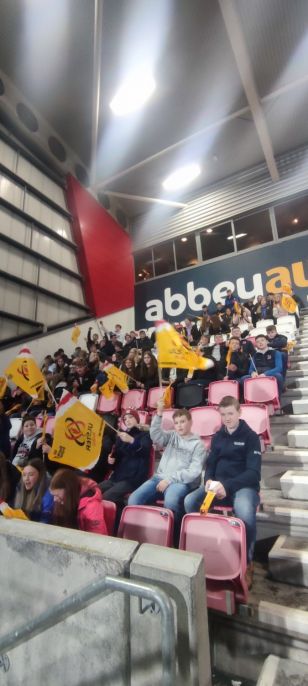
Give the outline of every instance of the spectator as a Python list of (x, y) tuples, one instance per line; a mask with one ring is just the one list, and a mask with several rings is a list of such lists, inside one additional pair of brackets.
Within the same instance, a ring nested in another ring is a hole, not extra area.
[(124, 359), (127, 358), (129, 351), (134, 347), (133, 342), (133, 340), (130, 334), (126, 333), (128, 334), (125, 334), (125, 339), (123, 349), (123, 353)]
[(233, 312), (234, 308), (234, 303), (237, 302), (238, 302), (238, 298), (234, 293), (231, 289), (228, 289), (224, 304), (225, 309), (228, 308), (230, 308)]
[(241, 342), (241, 346), (244, 352), (249, 356), (254, 354), (255, 350), (253, 343), (242, 335), (239, 327), (233, 327), (231, 331), (231, 336), (234, 337), (238, 338)]
[[(13, 465), (21, 468), (25, 467), (28, 462), (35, 458), (43, 460), (42, 441), (42, 430), (36, 426), (35, 418), (25, 414), (22, 421), (22, 433), (15, 443), (13, 450)], [(47, 433), (44, 441), (51, 446), (51, 438)]]
[(142, 360), (140, 366), (136, 368), (136, 383), (137, 387), (142, 389), (149, 390), (149, 388), (155, 387), (159, 386), (159, 380), (157, 360), (151, 352), (151, 350), (143, 350), (143, 355)]
[(187, 317), (186, 317), (184, 321), (184, 327), (182, 327), (182, 334), (192, 346), (196, 345), (200, 338), (200, 331), (197, 326), (197, 325), (192, 322), (191, 318)]
[(273, 311), (274, 322), (282, 316), (288, 316), (288, 311), (282, 306), (281, 301), (281, 294), (275, 294), (274, 296)]
[(21, 477), (21, 472), (7, 459), (3, 452), (0, 452), (0, 503), (4, 501), (11, 505), (14, 501), (16, 489), (18, 483)]
[(86, 341), (88, 350), (90, 351), (92, 345), (95, 345), (96, 349), (99, 349), (100, 345), (99, 344), (99, 335), (96, 333), (92, 334), (93, 328), (94, 327), (89, 327), (87, 334), (87, 338)]
[(124, 343), (124, 335), (122, 331), (122, 327), (121, 324), (116, 324), (114, 328), (116, 338), (122, 345), (123, 347)]
[(281, 353), (277, 350), (268, 347), (268, 339), (263, 335), (261, 334), (255, 337), (255, 345), (256, 349), (251, 361), (248, 372), (248, 377), (244, 375), (241, 379), (242, 382), (246, 378), (250, 377), (255, 378), (259, 376), (271, 376), (276, 377), (280, 396), (283, 389), (283, 366)]
[(148, 480), (129, 497), (128, 504), (132, 505), (151, 504), (163, 498), (165, 507), (170, 509), (174, 512), (175, 520), (175, 539), (178, 536), (181, 518), (183, 514), (183, 504), (184, 498), (191, 490), (196, 488), (200, 483), (201, 474), (206, 455), (204, 446), (199, 437), (191, 432), (192, 418), (190, 412), (184, 409), (178, 409), (173, 414), (174, 430), (166, 432), (161, 427), (164, 404), (161, 399), (157, 406), (157, 414), (153, 416), (150, 432), (151, 439), (158, 447), (164, 449), (157, 471), (152, 478)]
[(60, 469), (54, 475), (50, 484), (50, 491), (54, 499), (53, 517), (52, 522), (57, 525), (94, 533), (103, 534), (107, 535), (101, 492), (98, 485), (90, 479), (78, 475), (75, 471), (68, 469)]
[(226, 307), (224, 313), (220, 315), (220, 319), (222, 323), (222, 331), (225, 333), (229, 333), (232, 323), (232, 315), (233, 315), (232, 311), (230, 307)]
[(248, 563), (246, 577), (248, 588), (251, 588), (253, 576), (253, 555), (256, 536), (256, 510), (259, 503), (259, 491), (261, 472), (261, 453), (259, 436), (240, 418), (240, 405), (237, 399), (227, 395), (220, 401), (219, 408), (223, 426), (214, 435), (205, 468), (205, 484), (192, 493), (186, 496), (184, 504), (186, 512), (198, 512), (201, 506), (207, 491), (214, 490), (220, 505), (232, 505), (235, 516), (243, 520), (246, 528), (247, 548), (247, 559)]
[(267, 336), (269, 347), (280, 351), (282, 356), (283, 370), (283, 375), (285, 380), (288, 362), (288, 353), (287, 348), (288, 340), (286, 336), (277, 333), (276, 325), (270, 325), (266, 327)]
[(128, 409), (124, 414), (123, 419), (126, 426), (126, 431), (119, 431), (112, 453), (108, 455), (108, 463), (113, 470), (111, 477), (100, 484), (100, 488), (105, 500), (111, 500), (117, 504), (124, 505), (124, 496), (137, 488), (146, 481), (149, 474), (149, 464), (152, 442), (148, 431), (143, 431), (139, 429), (140, 419), (138, 412), (133, 409)]
[(139, 333), (139, 339), (137, 339), (137, 348), (141, 348), (142, 350), (149, 349), (150, 351), (151, 347), (151, 341), (149, 337), (147, 336), (145, 331), (144, 330), (140, 330)]
[(49, 490), (49, 481), (43, 461), (38, 458), (31, 459), (23, 470), (21, 479), (18, 484), (14, 501), (14, 508), (23, 510), (28, 517), (32, 520), (44, 523), (50, 523), (53, 506), (53, 497)]
[(9, 418), (5, 413), (4, 405), (2, 400), (0, 400), (0, 452), (5, 454), (6, 459), (10, 459), (11, 453), (10, 432), (11, 426), (11, 422)]
[(229, 341), (229, 349), (226, 358), (227, 363), (226, 370), (226, 379), (234, 380), (238, 380), (248, 372), (249, 364), (249, 359), (246, 353), (242, 350), (241, 346), (241, 342), (239, 338), (235, 337), (231, 337)]
[(225, 345), (222, 334), (217, 334), (214, 338), (214, 345), (210, 349), (210, 355), (216, 362), (216, 367), (217, 379), (220, 380), (225, 377), (226, 365), (227, 346)]
[(91, 387), (95, 380), (95, 374), (87, 365), (81, 358), (76, 360), (75, 366), (75, 370), (71, 377), (69, 381), (69, 389), (74, 395), (78, 395), (90, 392)]
[(254, 326), (259, 320), (273, 319), (273, 309), (272, 304), (268, 302), (266, 297), (262, 296), (259, 302), (254, 310)]
[(135, 377), (136, 376), (135, 365), (134, 359), (127, 357), (122, 363), (120, 367), (121, 371), (122, 371), (128, 375), (128, 387), (130, 390), (136, 388), (136, 384)]

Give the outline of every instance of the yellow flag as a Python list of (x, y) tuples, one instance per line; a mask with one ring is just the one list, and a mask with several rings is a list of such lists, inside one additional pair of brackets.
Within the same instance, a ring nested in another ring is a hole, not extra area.
[(103, 366), (103, 370), (107, 375), (109, 381), (113, 381), (113, 384), (117, 386), (124, 394), (128, 391), (128, 376), (122, 371), (114, 365), (107, 363)]
[(200, 513), (203, 514), (207, 514), (208, 511), (216, 494), (214, 493), (216, 492), (208, 491), (200, 508)]
[(177, 331), (168, 323), (164, 321), (161, 321), (156, 324), (156, 339), (158, 354), (158, 366), (161, 368), (167, 367), (168, 368), (174, 367), (193, 370), (197, 369), (206, 370), (214, 367), (214, 362), (211, 360), (198, 355), (187, 343), (183, 341)]
[(37, 399), (44, 388), (46, 383), (45, 379), (28, 348), (22, 348), (14, 361), (12, 361), (5, 371), (5, 375), (9, 378), (13, 380), (14, 383), (33, 398)]
[(48, 456), (49, 460), (71, 466), (81, 470), (90, 469), (95, 465), (99, 458), (100, 454), (105, 423), (102, 418), (82, 404), (75, 396), (68, 392), (63, 392), (60, 402), (57, 409), (52, 448)]
[(14, 509), (7, 505), (7, 503), (3, 503), (1, 506), (1, 511), (4, 517), (11, 519), (15, 519), (13, 518), (27, 520), (29, 519), (22, 509)]
[(172, 392), (171, 385), (168, 385), (165, 390), (163, 396), (164, 403), (164, 407), (167, 409), (172, 407)]
[(75, 326), (72, 331), (71, 335), (71, 339), (74, 344), (77, 345), (81, 332), (81, 331), (78, 325), (75, 325)]
[(104, 384), (99, 387), (99, 392), (104, 395), (105, 399), (111, 399), (114, 395), (114, 389), (115, 385), (112, 379), (107, 379), (107, 380)]
[(297, 304), (295, 300), (289, 295), (287, 295), (283, 294), (281, 298), (281, 304), (284, 309), (291, 314), (295, 313), (297, 308)]
[(0, 376), (0, 398), (1, 400), (4, 396), (7, 388), (7, 381), (6, 377), (2, 376)]

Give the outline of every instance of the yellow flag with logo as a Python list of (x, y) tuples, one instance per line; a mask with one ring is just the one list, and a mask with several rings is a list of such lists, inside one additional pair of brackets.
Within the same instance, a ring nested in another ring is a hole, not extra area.
[(72, 331), (71, 335), (71, 339), (74, 344), (77, 345), (81, 332), (80, 327), (77, 325), (76, 324)]
[(295, 300), (289, 295), (287, 295), (283, 294), (281, 298), (281, 304), (282, 306), (288, 313), (293, 314), (296, 312), (297, 308), (297, 304)]
[(35, 399), (39, 398), (46, 384), (45, 379), (28, 348), (23, 348), (7, 368), (4, 373), (10, 379), (19, 387), (33, 398)]
[(74, 396), (67, 391), (62, 393), (61, 399), (57, 409), (52, 447), (48, 455), (49, 460), (57, 462), (64, 465), (68, 465), (81, 470), (90, 469), (94, 467), (100, 456), (105, 423), (103, 419), (94, 412), (85, 406)]
[(174, 328), (167, 322), (161, 321), (156, 324), (156, 341), (158, 353), (158, 366), (161, 368), (167, 368), (174, 367), (193, 370), (197, 369), (206, 370), (213, 367), (214, 363), (211, 359), (205, 358), (199, 355), (185, 342)]
[(5, 376), (0, 376), (0, 398), (1, 400), (4, 396), (7, 388), (7, 380)]
[(110, 382), (112, 381), (114, 385), (118, 387), (121, 392), (126, 393), (128, 390), (128, 376), (122, 371), (114, 365), (107, 363), (103, 366), (103, 370), (107, 375)]

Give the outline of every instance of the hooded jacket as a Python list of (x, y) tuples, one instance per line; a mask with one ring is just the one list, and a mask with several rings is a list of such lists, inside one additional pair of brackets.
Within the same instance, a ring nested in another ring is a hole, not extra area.
[(77, 517), (78, 529), (89, 532), (108, 535), (104, 517), (104, 512), (101, 492), (96, 482), (90, 479), (80, 476), (81, 486), (80, 496), (77, 513)]
[(226, 491), (227, 495), (232, 495), (242, 488), (251, 488), (259, 492), (260, 479), (261, 477), (261, 454), (260, 441), (258, 436), (247, 424), (244, 420), (240, 420), (239, 425), (233, 433), (229, 433), (225, 426), (216, 432), (212, 440), (211, 448), (206, 462), (205, 475), (205, 482), (210, 479), (221, 482)]
[(179, 435), (176, 431), (163, 431), (161, 427), (162, 417), (155, 415), (152, 420), (150, 431), (150, 435), (153, 442), (159, 447), (164, 449), (156, 474), (161, 480), (165, 479), (171, 483), (179, 483), (188, 484), (193, 488), (197, 488), (200, 483), (203, 466), (206, 456), (205, 448), (199, 436), (193, 434), (183, 437)]
[(131, 490), (135, 490), (148, 478), (149, 470), (149, 461), (152, 442), (149, 433), (141, 430), (136, 426), (126, 432), (134, 439), (134, 444), (127, 444), (118, 437), (115, 444), (115, 454), (116, 460), (111, 478), (112, 482), (117, 483), (121, 481), (129, 481), (131, 485)]

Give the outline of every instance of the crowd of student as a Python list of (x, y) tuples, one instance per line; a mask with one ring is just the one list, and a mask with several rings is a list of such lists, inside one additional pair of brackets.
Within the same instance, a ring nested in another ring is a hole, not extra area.
[[(206, 458), (204, 445), (198, 436), (191, 433), (191, 415), (187, 409), (176, 409), (173, 415), (174, 430), (168, 433), (162, 430), (163, 399), (159, 402), (149, 430), (141, 428), (139, 414), (135, 409), (128, 409), (123, 417), (125, 431), (105, 433), (99, 465), (87, 475), (70, 468), (57, 469), (57, 464), (48, 460), (52, 437), (47, 434), (44, 438), (35, 417), (45, 406), (52, 412), (47, 400), (36, 403), (18, 389), (7, 393), (0, 405), (0, 502), (22, 509), (30, 519), (98, 533), (107, 534), (102, 500), (111, 500), (118, 505), (118, 518), (127, 499), (129, 504), (151, 504), (158, 500), (173, 511), (175, 519), (175, 543), (178, 538), (183, 512), (198, 511), (207, 490), (214, 490), (218, 500), (233, 507), (234, 513), (244, 521), (246, 528), (248, 570), (251, 574), (260, 477), (261, 455), (259, 438), (240, 417), (240, 405), (233, 397), (224, 398), (219, 407), (223, 426), (214, 436), (209, 454)], [(196, 371), (190, 376), (187, 370), (164, 370), (164, 381), (175, 385), (198, 382), (207, 385), (211, 380), (226, 378), (243, 380), (247, 375), (275, 375), (282, 391), (287, 359), (287, 338), (278, 334), (274, 324), (266, 328), (267, 335), (255, 336), (255, 347), (247, 336), (255, 318), (268, 318), (276, 305), (260, 297), (255, 304), (240, 305), (229, 291), (224, 308), (219, 302), (213, 316), (204, 308), (198, 325), (187, 317), (184, 326), (177, 326), (182, 336), (202, 354), (215, 362), (209, 371)], [(108, 361), (121, 367), (129, 376), (129, 386), (147, 389), (160, 385), (155, 350), (155, 335), (148, 337), (144, 331), (122, 335), (122, 326), (117, 325), (113, 334), (105, 332), (101, 338), (89, 329), (87, 337), (87, 351), (77, 347), (70, 359), (62, 349), (44, 359), (42, 371), (56, 396), (65, 387), (76, 395), (95, 390), (105, 381), (104, 363)], [(10, 422), (7, 411), (23, 416), (21, 434), (12, 447), (9, 438)], [(152, 444), (164, 451), (154, 475), (149, 478)], [(227, 343), (222, 338), (223, 331), (231, 334)], [(211, 327), (215, 343), (209, 346)], [(204, 487), (200, 483), (205, 465)], [(243, 319), (248, 329), (243, 331)]]

